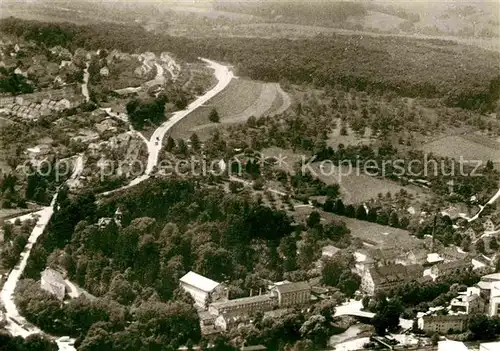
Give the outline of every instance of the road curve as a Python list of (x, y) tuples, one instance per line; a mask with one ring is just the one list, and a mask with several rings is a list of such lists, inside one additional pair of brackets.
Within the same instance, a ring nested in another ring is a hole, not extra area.
[[(32, 334), (41, 333), (43, 332), (36, 326), (26, 327), (27, 322), (24, 317), (20, 314), (14, 300), (14, 294), (16, 286), (25, 268), (32, 249), (38, 238), (44, 231), (46, 226), (49, 222), (54, 212), (54, 207), (57, 199), (58, 193), (56, 192), (52, 199), (50, 206), (46, 207), (38, 213), (39, 218), (33, 230), (28, 239), (28, 243), (21, 254), (19, 263), (11, 270), (5, 283), (0, 293), (0, 301), (2, 302), (6, 312), (6, 320), (7, 324), (5, 328), (14, 336), (20, 336), (24, 338)], [(77, 180), (83, 169), (83, 156), (81, 153), (77, 159), (71, 176), (69, 180)], [(67, 343), (63, 343), (58, 349), (70, 351), (75, 350)]]
[(169, 119), (156, 129), (148, 142), (146, 143), (148, 151), (148, 160), (144, 174), (134, 179), (128, 184), (117, 189), (102, 193), (105, 196), (118, 191), (132, 187), (150, 178), (152, 172), (158, 163), (158, 158), (162, 148), (162, 142), (166, 134), (173, 126), (192, 112), (204, 104), (223, 90), (229, 85), (234, 76), (233, 72), (228, 67), (207, 59), (200, 59), (203, 61), (211, 68), (215, 70), (214, 74), (218, 82), (213, 88), (188, 105), (186, 109), (174, 113)]

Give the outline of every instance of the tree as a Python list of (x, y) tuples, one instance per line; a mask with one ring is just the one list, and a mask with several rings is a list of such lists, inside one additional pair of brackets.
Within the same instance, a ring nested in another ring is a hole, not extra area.
[(483, 239), (478, 239), (478, 241), (476, 243), (476, 250), (479, 252), (484, 254), (485, 252), (485, 245)]
[(396, 212), (394, 211), (393, 211), (390, 216), (389, 221), (389, 225), (392, 227), (398, 228), (400, 224), (399, 222), (399, 218)]
[(469, 320), (469, 329), (472, 334), (472, 338), (475, 340), (493, 340), (496, 336), (496, 321), (489, 318), (489, 317), (482, 315), (474, 315)]
[(340, 215), (343, 215), (345, 211), (345, 208), (342, 200), (341, 199), (337, 199), (334, 206), (334, 213), (336, 213)]
[(345, 216), (353, 218), (355, 217), (356, 213), (355, 207), (352, 205), (350, 204), (345, 207), (345, 211), (344, 211)]
[(431, 338), (431, 342), (433, 346), (437, 346), (440, 339), (440, 338), (439, 334), (435, 333), (434, 333)]
[(167, 139), (167, 141), (165, 147), (165, 151), (170, 152), (176, 147), (176, 144), (174, 139), (169, 135)]
[(490, 249), (494, 251), (497, 251), (499, 247), (499, 245), (497, 239), (494, 237), (493, 236), (490, 240), (489, 245)]
[(360, 220), (366, 220), (367, 218), (367, 213), (365, 208), (362, 204), (358, 206), (356, 210), (355, 217)]
[(400, 302), (397, 298), (393, 298), (389, 301), (384, 294), (378, 297), (378, 303), (376, 309), (377, 312), (373, 319), (373, 324), (375, 327), (376, 332), (380, 335), (384, 335), (387, 331), (391, 332), (396, 330), (399, 326), (399, 319), (402, 312), (403, 308)]
[(218, 112), (214, 106), (210, 112), (209, 117), (208, 117), (211, 122), (215, 123), (219, 123), (220, 119)]
[(319, 212), (318, 211), (315, 211), (311, 212), (307, 219), (307, 221), (306, 223), (309, 228), (314, 228), (320, 224), (321, 220), (321, 216)]
[(190, 138), (191, 143), (192, 147), (195, 151), (199, 151), (201, 147), (201, 143), (197, 134), (195, 133), (193, 133)]

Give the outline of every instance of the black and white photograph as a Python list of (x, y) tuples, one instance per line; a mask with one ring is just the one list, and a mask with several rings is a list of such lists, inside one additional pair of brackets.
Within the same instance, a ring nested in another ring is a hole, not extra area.
[(496, 0), (0, 0), (0, 351), (350, 351), (373, 350), (450, 351), (500, 351), (500, 2)]

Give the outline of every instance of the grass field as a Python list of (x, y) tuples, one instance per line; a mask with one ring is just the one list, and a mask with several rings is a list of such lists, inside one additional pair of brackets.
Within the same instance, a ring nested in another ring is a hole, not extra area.
[[(290, 106), (290, 99), (281, 89), (277, 83), (265, 83), (244, 79), (233, 79), (227, 88), (222, 92), (209, 101), (203, 106), (194, 111), (180, 122), (174, 126), (172, 133), (172, 137), (177, 138), (188, 138), (194, 131), (202, 140), (208, 138), (213, 130), (222, 126), (227, 125), (246, 122), (251, 116), (260, 117), (264, 115), (279, 113)], [(208, 118), (210, 112), (215, 107), (220, 117), (220, 123), (211, 123)]]
[(342, 172), (338, 172), (338, 167), (333, 169), (329, 166), (325, 166), (322, 172), (320, 169), (320, 163), (312, 163), (312, 167), (317, 174), (319, 178), (327, 184), (339, 183), (341, 189), (342, 197), (346, 203), (361, 203), (377, 197), (379, 193), (385, 194), (388, 192), (394, 194), (403, 189), (414, 196), (416, 200), (427, 200), (427, 195), (422, 188), (414, 186), (403, 186), (388, 179), (377, 178), (363, 173), (363, 169), (358, 170), (354, 166), (350, 171), (347, 166), (342, 168)]
[[(415, 248), (421, 245), (422, 241), (410, 235), (408, 231), (401, 229), (384, 226), (378, 224), (340, 216), (322, 211), (319, 211), (321, 215), (327, 222), (343, 220), (351, 231), (351, 235), (356, 238), (359, 238), (368, 244), (381, 248), (396, 247), (401, 248), (402, 251)], [(301, 207), (294, 210), (291, 214), (297, 222), (305, 220), (311, 212), (318, 209), (306, 207)]]
[[(465, 160), (480, 160), (485, 161), (490, 160), (500, 162), (500, 144), (491, 144), (494, 143), (485, 140), (481, 143), (477, 142), (476, 136), (448, 136), (443, 138), (433, 141), (422, 146), (422, 151), (429, 153), (433, 153), (440, 156), (452, 158), (459, 160), (461, 156)], [(498, 145), (496, 149), (492, 146)]]

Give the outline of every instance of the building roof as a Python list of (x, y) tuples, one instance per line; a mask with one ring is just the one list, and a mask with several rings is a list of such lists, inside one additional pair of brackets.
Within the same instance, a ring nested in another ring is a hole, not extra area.
[(444, 340), (446, 341), (439, 341), (438, 344), (438, 351), (467, 351), (469, 350), (465, 345), (463, 342), (448, 340)]
[(457, 260), (453, 261), (439, 264), (436, 266), (441, 270), (453, 270), (467, 268), (472, 266), (471, 260)]
[(180, 279), (181, 282), (190, 285), (199, 289), (206, 292), (210, 292), (214, 290), (216, 287), (220, 285), (219, 283), (212, 280), (196, 273), (191, 271), (190, 271)]
[(267, 350), (267, 348), (265, 346), (261, 345), (254, 345), (252, 346), (244, 346), (240, 348), (240, 351), (260, 351)]
[(409, 265), (405, 266), (401, 264), (393, 264), (395, 265), (390, 265), (375, 267), (370, 268), (370, 273), (375, 284), (379, 284), (392, 283), (400, 281), (402, 282), (404, 281), (421, 278), (423, 277), (424, 268), (421, 266), (416, 264), (414, 265)]
[(300, 282), (296, 282), (278, 285), (274, 285), (274, 289), (278, 290), (279, 294), (284, 294), (293, 292), (306, 290), (310, 290), (311, 288), (308, 282), (307, 281), (304, 281)]
[(340, 249), (332, 245), (327, 245), (322, 248), (322, 255), (325, 256), (333, 256), (337, 254), (340, 250)]
[(429, 253), (427, 256), (427, 262), (429, 263), (433, 263), (442, 262), (444, 259), (437, 253)]
[(493, 351), (500, 350), (500, 341), (495, 341), (497, 342), (480, 343), (480, 346), (481, 350), (489, 351)]
[(230, 307), (241, 306), (253, 303), (266, 302), (271, 300), (275, 298), (268, 294), (263, 294), (265, 295), (258, 295), (250, 297), (239, 298), (226, 301), (210, 303), (212, 304), (209, 305), (215, 308), (226, 308)]

